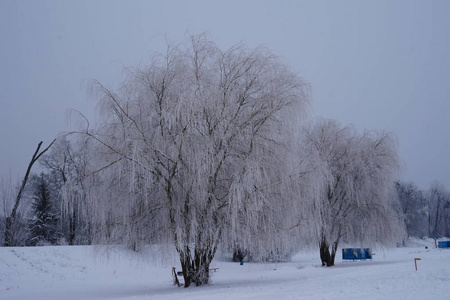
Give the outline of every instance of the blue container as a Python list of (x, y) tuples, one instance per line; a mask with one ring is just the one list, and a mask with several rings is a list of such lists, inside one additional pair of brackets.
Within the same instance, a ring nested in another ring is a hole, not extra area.
[(354, 261), (359, 260), (363, 260), (372, 259), (372, 253), (370, 248), (344, 248), (346, 249), (342, 249), (342, 259), (345, 260), (350, 260)]
[(438, 248), (450, 248), (450, 241), (439, 241), (438, 244)]

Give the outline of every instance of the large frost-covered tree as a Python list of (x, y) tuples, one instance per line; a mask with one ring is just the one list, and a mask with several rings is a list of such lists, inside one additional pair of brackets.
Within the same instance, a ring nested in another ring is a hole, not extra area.
[(314, 207), (317, 230), (316, 234), (320, 249), (320, 255), (323, 265), (333, 266), (337, 249), (340, 241), (344, 238), (350, 241), (368, 242), (373, 241), (391, 241), (401, 234), (401, 228), (390, 205), (390, 193), (393, 186), (393, 177), (398, 166), (395, 140), (390, 134), (364, 131), (361, 135), (351, 126), (341, 127), (336, 121), (320, 119), (306, 129), (304, 143), (305, 153), (318, 170), (315, 182), (319, 192)]
[(121, 240), (135, 248), (147, 242), (173, 242), (179, 255), (186, 288), (192, 283), (199, 285), (209, 283), (209, 266), (221, 241), (247, 248), (261, 246), (257, 252), (277, 252), (277, 246), (274, 242), (255, 243), (258, 231), (274, 232), (282, 219), (280, 212), (293, 197), (292, 190), (286, 187), (289, 174), (281, 169), (287, 165), (284, 155), (291, 132), (287, 130), (304, 111), (304, 105), (307, 100), (306, 84), (264, 48), (249, 49), (240, 44), (222, 52), (206, 35), (192, 37), (188, 42), (175, 47), (168, 47), (166, 55), (154, 55), (149, 65), (131, 71), (118, 93), (106, 88), (96, 81), (92, 87), (99, 98), (104, 121), (98, 130), (84, 132), (98, 142), (99, 161), (103, 162), (101, 179), (103, 191), (93, 194), (92, 207), (104, 234), (103, 238)]

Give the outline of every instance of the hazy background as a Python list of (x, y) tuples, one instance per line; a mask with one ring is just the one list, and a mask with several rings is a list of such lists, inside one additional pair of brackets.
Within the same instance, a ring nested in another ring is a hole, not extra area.
[(351, 123), (361, 130), (366, 128), (395, 132), (399, 141), (399, 153), (404, 167), (400, 179), (413, 181), (425, 190), (434, 178), (450, 187), (450, 92), (450, 1), (227, 1), (19, 1), (1, 0), (0, 5), (0, 176), (22, 177), (39, 141), (43, 140), (46, 147), (59, 132), (70, 130), (74, 125), (66, 123), (66, 109), (71, 108), (80, 110), (93, 120), (95, 104), (86, 94), (86, 82), (95, 78), (108, 87), (116, 88), (123, 77), (123, 66), (134, 66), (144, 63), (153, 51), (164, 51), (167, 42), (180, 42), (190, 35), (208, 31), (213, 39), (223, 50), (241, 41), (252, 47), (263, 44), (273, 51), (311, 84), (313, 101), (310, 116), (320, 115), (339, 120), (343, 125)]

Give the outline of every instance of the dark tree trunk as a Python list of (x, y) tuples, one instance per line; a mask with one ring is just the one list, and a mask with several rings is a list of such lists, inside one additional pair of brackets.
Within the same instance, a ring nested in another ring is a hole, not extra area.
[(335, 258), (337, 253), (338, 243), (338, 241), (337, 241), (333, 243), (331, 254), (330, 261), (331, 266), (334, 266), (335, 262)]
[(331, 254), (330, 251), (330, 246), (328, 242), (327, 242), (325, 238), (322, 238), (322, 240), (320, 244), (320, 255), (322, 263), (322, 266), (328, 266), (326, 267), (334, 266), (335, 262), (335, 259), (337, 252), (339, 241), (335, 241), (332, 246), (331, 249)]
[(88, 236), (87, 243), (88, 245), (92, 245), (92, 241), (93, 239), (92, 234), (93, 236), (92, 232), (92, 228), (90, 219), (89, 217), (87, 221), (88, 225), (87, 232)]
[(322, 237), (322, 239), (320, 243), (320, 257), (322, 262), (322, 266), (332, 266), (331, 261), (331, 257), (329, 249), (329, 243), (327, 242), (325, 237)]
[(76, 215), (75, 208), (73, 208), (73, 211), (71, 215), (69, 215), (69, 245), (73, 245), (75, 244), (76, 230)]
[(215, 253), (215, 249), (194, 249), (194, 257), (191, 256), (191, 252), (189, 247), (185, 247), (183, 251), (179, 253), (180, 255), (180, 263), (181, 263), (184, 280), (184, 286), (185, 288), (189, 287), (193, 282), (198, 286), (209, 283), (209, 272), (210, 264), (213, 258)]
[(334, 266), (335, 262), (335, 258), (337, 253), (338, 246), (340, 241), (342, 229), (340, 225), (338, 225), (337, 228), (333, 228), (333, 230), (337, 230), (337, 237), (335, 241), (333, 243), (331, 249), (331, 255), (330, 252), (330, 244), (328, 240), (324, 234), (322, 234), (322, 236), (320, 244), (320, 255), (322, 262), (322, 266), (328, 266), (326, 267)]

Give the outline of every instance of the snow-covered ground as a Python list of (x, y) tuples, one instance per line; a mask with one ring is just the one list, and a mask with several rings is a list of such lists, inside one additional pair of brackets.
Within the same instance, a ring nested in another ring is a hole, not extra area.
[[(145, 257), (120, 247), (109, 247), (105, 248), (76, 246), (12, 248), (0, 248), (0, 299), (135, 299), (279, 299), (435, 299), (450, 299), (450, 249), (434, 249), (434, 240), (413, 240), (407, 247), (383, 250), (379, 250), (372, 261), (348, 262), (337, 261), (336, 266), (329, 268), (321, 267), (317, 251), (302, 253), (295, 256), (292, 262), (284, 263), (246, 263), (242, 266), (237, 263), (232, 263), (219, 256), (211, 265), (220, 269), (213, 274), (211, 285), (184, 289), (172, 286), (171, 267), (178, 266), (175, 256), (167, 255), (162, 263), (155, 251), (149, 250)], [(421, 258), (416, 272), (414, 265), (414, 258)]]

